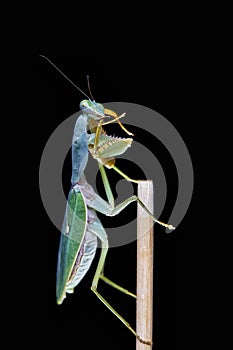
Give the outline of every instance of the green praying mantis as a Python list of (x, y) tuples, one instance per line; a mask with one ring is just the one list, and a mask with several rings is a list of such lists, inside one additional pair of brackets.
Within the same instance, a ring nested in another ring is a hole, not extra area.
[[(105, 109), (103, 105), (95, 102), (93, 98), (91, 99), (81, 90), (67, 77), (46, 57), (42, 56), (46, 59), (79, 90), (89, 98), (80, 103), (81, 114), (78, 118), (75, 125), (72, 143), (72, 167), (71, 188), (68, 196), (64, 219), (61, 234), (58, 256), (56, 289), (57, 303), (61, 305), (67, 293), (73, 293), (75, 288), (86, 274), (90, 267), (96, 252), (97, 246), (97, 238), (101, 243), (101, 251), (99, 260), (95, 274), (92, 282), (91, 289), (95, 294), (103, 303), (137, 338), (141, 342), (147, 344), (151, 344), (151, 342), (141, 337), (130, 325), (108, 302), (97, 290), (98, 283), (100, 279), (111, 286), (135, 298), (137, 296), (112, 281), (104, 275), (104, 266), (109, 246), (107, 234), (102, 224), (97, 215), (97, 212), (110, 216), (114, 216), (118, 214), (123, 210), (131, 203), (137, 201), (142, 208), (152, 217), (153, 221), (171, 230), (175, 229), (172, 225), (166, 224), (156, 219), (136, 195), (131, 196), (116, 206), (114, 204), (114, 199), (108, 179), (105, 171), (105, 167), (115, 170), (119, 173), (128, 181), (139, 183), (139, 181), (130, 178), (115, 166), (115, 157), (125, 152), (132, 142), (132, 138), (119, 138), (107, 135), (102, 127), (108, 124), (116, 121), (127, 134), (132, 135), (121, 123), (119, 119), (125, 116), (125, 114), (118, 116), (115, 112)], [(87, 181), (84, 173), (88, 160), (89, 153), (97, 160), (106, 194), (107, 201), (100, 197), (93, 189)], [(105, 120), (113, 117), (109, 122)]]

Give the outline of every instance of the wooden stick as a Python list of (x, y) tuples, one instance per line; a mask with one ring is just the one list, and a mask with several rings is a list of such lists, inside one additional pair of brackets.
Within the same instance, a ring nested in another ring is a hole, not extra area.
[[(137, 218), (137, 295), (136, 318), (136, 333), (143, 339), (151, 342), (151, 345), (145, 344), (137, 338), (136, 342), (136, 350), (151, 350), (152, 348), (153, 313), (153, 222), (150, 216), (144, 211), (140, 205), (138, 205)], [(138, 185), (138, 196), (140, 199), (153, 214), (153, 181), (141, 181)]]

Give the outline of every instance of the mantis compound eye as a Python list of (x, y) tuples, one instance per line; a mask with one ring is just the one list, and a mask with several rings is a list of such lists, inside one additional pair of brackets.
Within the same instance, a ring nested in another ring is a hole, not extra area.
[(86, 100), (84, 100), (80, 102), (80, 109), (83, 109), (88, 107), (88, 101)]

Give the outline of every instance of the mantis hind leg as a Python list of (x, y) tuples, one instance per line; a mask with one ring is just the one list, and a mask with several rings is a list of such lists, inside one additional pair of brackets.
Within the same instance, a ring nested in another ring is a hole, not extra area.
[(113, 282), (106, 278), (105, 277), (104, 279), (102, 274), (108, 249), (108, 242), (107, 235), (100, 221), (96, 218), (96, 220), (89, 226), (89, 230), (95, 234), (101, 240), (102, 246), (100, 258), (97, 267), (92, 283), (91, 289), (98, 298), (127, 328), (136, 336), (139, 341), (145, 344), (151, 345), (151, 342), (140, 337), (136, 332), (124, 318), (110, 305), (107, 301), (97, 290), (98, 282), (100, 278), (104, 280), (105, 280), (105, 282), (118, 289), (122, 291), (126, 291), (121, 287), (117, 285)]
[(151, 345), (152, 344), (151, 341), (147, 340), (146, 340), (141, 337), (136, 332), (124, 318), (108, 303), (97, 290), (97, 289), (92, 286), (91, 289), (95, 294), (110, 311), (129, 329), (136, 337), (139, 341), (145, 344)]
[(137, 296), (126, 289), (117, 284), (108, 278), (104, 275), (103, 270), (100, 276), (100, 279), (105, 282), (105, 283), (122, 292), (126, 294), (135, 298), (136, 300)]

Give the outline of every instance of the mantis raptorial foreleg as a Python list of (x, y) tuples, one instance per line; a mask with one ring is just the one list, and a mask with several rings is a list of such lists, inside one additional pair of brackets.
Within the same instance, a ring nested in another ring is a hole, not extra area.
[(121, 116), (118, 116), (117, 113), (114, 112), (114, 111), (104, 108), (104, 113), (115, 118), (115, 119), (118, 123), (122, 129), (123, 130), (129, 135), (133, 136), (134, 134), (128, 131), (122, 124), (119, 120), (120, 118), (125, 116), (127, 114), (125, 113), (121, 114)]
[(108, 147), (107, 154), (103, 155), (103, 151), (98, 153), (98, 149), (100, 138), (102, 131), (102, 126), (110, 123), (114, 122), (125, 115), (125, 113), (123, 113), (123, 114), (115, 119), (105, 123), (103, 123), (103, 120), (100, 120), (96, 128), (94, 136), (93, 148), (91, 151), (93, 157), (97, 159), (98, 164), (100, 171), (103, 183), (107, 197), (108, 201), (112, 209), (114, 206), (114, 199), (108, 179), (105, 169), (102, 163), (104, 159), (102, 158), (107, 156), (105, 164), (105, 167), (107, 163), (108, 164), (108, 168), (112, 168), (128, 181), (133, 182), (138, 184), (139, 180), (135, 180), (130, 178), (114, 165), (115, 161), (114, 157), (116, 153), (111, 153), (111, 151)]

